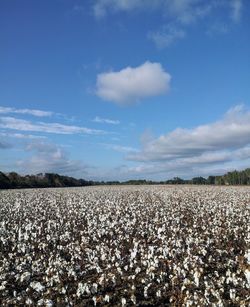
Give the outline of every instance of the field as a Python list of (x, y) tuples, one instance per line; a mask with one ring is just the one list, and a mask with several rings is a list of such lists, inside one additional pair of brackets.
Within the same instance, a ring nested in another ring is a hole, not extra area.
[(250, 187), (170, 186), (125, 186), (123, 187), (96, 187), (65, 189), (23, 190), (0, 191), (0, 306), (6, 306), (187, 306), (250, 306)]

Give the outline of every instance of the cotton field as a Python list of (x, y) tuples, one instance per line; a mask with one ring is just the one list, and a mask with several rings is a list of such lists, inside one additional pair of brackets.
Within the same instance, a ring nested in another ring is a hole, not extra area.
[(250, 306), (250, 188), (244, 187), (142, 186), (137, 187), (127, 186), (117, 187), (95, 187), (64, 189), (18, 190), (0, 191), (0, 306), (7, 306), (220, 306)]

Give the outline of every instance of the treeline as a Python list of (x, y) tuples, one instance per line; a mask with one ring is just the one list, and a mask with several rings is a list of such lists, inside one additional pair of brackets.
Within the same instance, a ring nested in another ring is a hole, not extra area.
[(250, 168), (248, 168), (242, 171), (237, 171), (229, 172), (224, 175), (220, 176), (210, 176), (206, 178), (202, 177), (195, 177), (191, 179), (184, 179), (177, 177), (172, 178), (174, 179), (164, 180), (166, 181), (136, 180), (131, 180), (123, 182), (115, 181), (107, 182), (104, 184), (111, 184), (109, 185), (120, 184), (142, 185), (146, 184), (150, 185), (151, 184), (189, 184), (206, 185), (204, 184), (211, 185), (250, 185)]
[(216, 176), (215, 179), (215, 184), (222, 185), (250, 185), (250, 168), (248, 168), (246, 169), (241, 171), (237, 171), (229, 172), (226, 174), (222, 176)]
[(224, 175), (220, 176), (209, 176), (208, 178), (200, 177), (195, 177), (191, 179), (187, 180), (177, 177), (175, 177), (172, 179), (164, 181), (154, 181), (141, 179), (137, 180), (130, 180), (121, 182), (119, 181), (90, 181), (82, 179), (76, 179), (72, 177), (57, 175), (59, 174), (50, 173), (31, 175), (22, 176), (14, 172), (6, 173), (0, 172), (0, 189), (25, 188), (34, 188), (57, 187), (79, 187), (83, 186), (104, 185), (141, 185), (164, 184), (192, 184), (203, 185), (207, 184), (212, 185), (250, 185), (250, 168), (241, 171), (237, 171), (229, 172)]
[(31, 175), (21, 176), (17, 173), (13, 172), (6, 174), (0, 171), (0, 189), (23, 188), (34, 188), (57, 187), (71, 187), (88, 186), (97, 184), (93, 181), (89, 181), (82, 179), (76, 179), (72, 177), (57, 175), (59, 174), (50, 173)]

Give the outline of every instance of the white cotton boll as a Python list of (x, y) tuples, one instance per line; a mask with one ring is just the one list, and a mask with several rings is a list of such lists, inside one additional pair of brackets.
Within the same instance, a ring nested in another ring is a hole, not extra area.
[(20, 229), (19, 227), (18, 234), (18, 241), (21, 241), (22, 235), (21, 227)]
[(135, 248), (131, 253), (131, 258), (132, 260), (136, 258), (137, 252), (137, 251)]
[(7, 282), (8, 281), (3, 281), (0, 286), (0, 290), (5, 290)]
[(26, 242), (29, 238), (29, 236), (27, 232), (25, 232), (23, 238)]
[(155, 271), (155, 267), (153, 266), (152, 266), (148, 268), (148, 272), (152, 272)]
[(38, 306), (41, 306), (45, 304), (45, 303), (44, 299), (40, 299), (37, 303)]
[(236, 290), (234, 289), (230, 289), (230, 292), (229, 290), (231, 300), (235, 301), (233, 300), (235, 300)]
[(84, 284), (80, 282), (79, 284), (78, 282), (78, 286), (76, 295), (79, 297), (85, 292), (85, 288), (86, 289)]
[(40, 292), (44, 290), (46, 288), (39, 282), (33, 281), (35, 282), (31, 282), (30, 287), (37, 291), (38, 292)]
[(27, 272), (25, 272), (21, 275), (20, 280), (21, 282), (25, 282), (29, 280), (31, 275), (31, 273)]
[(194, 274), (194, 280), (197, 288), (198, 286), (199, 288), (199, 279), (200, 275), (199, 271), (196, 270)]
[(132, 301), (135, 306), (136, 304), (136, 298), (134, 294), (132, 294), (131, 297), (131, 301)]
[(124, 298), (122, 298), (121, 301), (122, 306), (126, 306), (126, 299)]
[(93, 285), (92, 283), (91, 292), (91, 293), (95, 294), (97, 292), (98, 286), (95, 282)]
[(104, 286), (104, 283), (105, 279), (103, 275), (98, 279), (98, 281), (99, 285)]
[(52, 307), (54, 305), (52, 300), (46, 300), (45, 302), (45, 306), (48, 307)]
[(33, 303), (33, 301), (29, 298), (27, 298), (25, 302), (26, 305), (32, 305)]
[(102, 254), (101, 256), (101, 260), (104, 261), (106, 260), (106, 258), (105, 254)]
[(245, 275), (247, 280), (248, 286), (249, 289), (250, 285), (250, 270), (248, 269), (247, 268), (244, 272)]
[(104, 301), (108, 303), (109, 303), (110, 299), (110, 296), (106, 294), (104, 298)]
[(250, 249), (248, 250), (247, 250), (245, 254), (245, 258), (247, 259), (247, 263), (250, 264)]

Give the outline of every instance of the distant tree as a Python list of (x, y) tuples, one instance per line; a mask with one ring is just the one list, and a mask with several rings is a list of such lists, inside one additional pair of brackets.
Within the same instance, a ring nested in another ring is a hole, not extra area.
[(0, 172), (0, 189), (8, 189), (12, 187), (11, 184), (10, 180), (9, 179), (4, 173)]
[(209, 176), (207, 179), (207, 184), (215, 184), (215, 181), (216, 177), (214, 176)]
[(185, 184), (185, 180), (184, 180), (179, 177), (174, 177), (174, 178), (167, 181), (167, 183), (172, 184)]
[(102, 185), (106, 184), (110, 185), (125, 184), (135, 185), (156, 184), (195, 184), (199, 185), (202, 184), (231, 185), (250, 185), (250, 168), (241, 171), (237, 171), (229, 172), (221, 176), (210, 176), (206, 179), (202, 177), (195, 177), (190, 180), (184, 180), (178, 177), (174, 177), (173, 179), (158, 182), (149, 180), (142, 179), (134, 180), (129, 180), (124, 182), (114, 181), (109, 181), (107, 182), (103, 181), (99, 182), (95, 181), (90, 181), (82, 179), (77, 179), (72, 177), (66, 176), (62, 176), (58, 174), (52, 173), (48, 173), (42, 174), (21, 176), (15, 172), (11, 172), (7, 174), (0, 172), (0, 189), (17, 188), (34, 188), (57, 187), (74, 187), (81, 186)]
[(225, 185), (225, 181), (223, 177), (224, 176), (216, 176), (215, 183), (217, 185)]
[(200, 184), (200, 185), (208, 183), (207, 182), (207, 180), (205, 178), (201, 177), (194, 177), (192, 180), (192, 184)]

